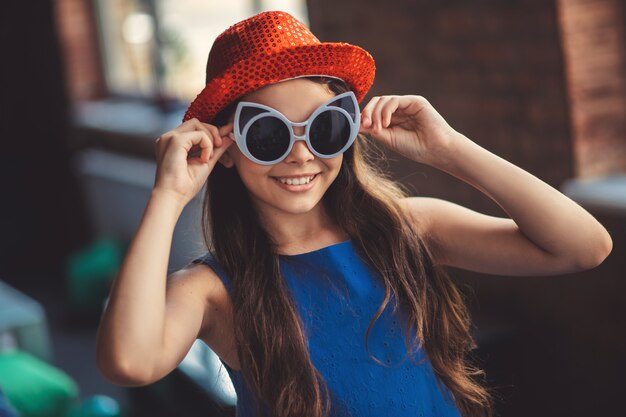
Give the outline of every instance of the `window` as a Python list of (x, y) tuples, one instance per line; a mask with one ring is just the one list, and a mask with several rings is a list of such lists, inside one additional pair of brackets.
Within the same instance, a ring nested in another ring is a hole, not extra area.
[(194, 98), (204, 85), (206, 60), (211, 46), (216, 36), (231, 25), (261, 11), (279, 9), (290, 13), (308, 25), (305, 0), (282, 1), (270, 0), (96, 0), (96, 12), (98, 17), (103, 54), (104, 71), (109, 91), (115, 95), (143, 96), (167, 99), (175, 99), (187, 102)]

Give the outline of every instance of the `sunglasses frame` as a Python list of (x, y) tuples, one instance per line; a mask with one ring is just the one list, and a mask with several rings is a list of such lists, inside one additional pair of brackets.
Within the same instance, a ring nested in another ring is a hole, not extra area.
[[(257, 103), (249, 102), (239, 102), (236, 109), (234, 123), (234, 130), (235, 142), (242, 153), (253, 162), (263, 165), (270, 165), (275, 164), (283, 160), (291, 151), (296, 140), (304, 140), (308, 148), (313, 154), (320, 158), (332, 158), (341, 154), (347, 150), (355, 140), (359, 130), (360, 122), (360, 109), (355, 95), (351, 90), (337, 95), (331, 98), (321, 105), (303, 122), (293, 122), (277, 110), (271, 107)], [(268, 116), (275, 117), (282, 121), (288, 127), (290, 134), (290, 142), (284, 154), (272, 161), (266, 161), (260, 160), (253, 156), (249, 151), (246, 144), (246, 136), (249, 129), (252, 124), (259, 119)], [(349, 139), (343, 147), (337, 152), (330, 155), (321, 154), (312, 147), (309, 134), (311, 125), (317, 116), (327, 110), (339, 111), (348, 119), (350, 127), (350, 134)], [(258, 108), (256, 109), (266, 110), (250, 118), (246, 123), (242, 130), (240, 130), (240, 119), (243, 108)], [(355, 112), (353, 117), (348, 111), (341, 107), (331, 104), (337, 101), (340, 101), (346, 97), (351, 97)], [(305, 130), (304, 135), (300, 136), (296, 135), (293, 128), (297, 126), (304, 126)]]

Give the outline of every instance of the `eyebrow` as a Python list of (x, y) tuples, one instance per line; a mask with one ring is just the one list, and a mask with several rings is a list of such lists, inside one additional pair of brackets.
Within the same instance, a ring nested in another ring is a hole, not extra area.
[(322, 107), (327, 105), (333, 101), (339, 94), (337, 94), (330, 97), (325, 101), (318, 106), (313, 109), (309, 114), (306, 119), (301, 122), (295, 122), (288, 118), (284, 113), (273, 107), (267, 104), (249, 101), (242, 100), (237, 104), (237, 108), (241, 102), (244, 106), (248, 104), (265, 106), (270, 108), (275, 111), (279, 113), (288, 120), (293, 123), (302, 123), (309, 120), (312, 114)]

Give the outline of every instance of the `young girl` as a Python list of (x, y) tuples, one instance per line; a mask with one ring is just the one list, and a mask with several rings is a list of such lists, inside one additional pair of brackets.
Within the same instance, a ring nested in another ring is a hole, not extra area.
[[(229, 372), (238, 396), (237, 416), (486, 416), (492, 413), (490, 393), (482, 384), (482, 372), (467, 360), (474, 346), (467, 309), (444, 269), (446, 265), (497, 275), (553, 275), (593, 268), (604, 260), (613, 246), (609, 234), (588, 212), (544, 182), (488, 151), (453, 129), (424, 97), (413, 95), (374, 96), (360, 111), (359, 104), (374, 81), (374, 60), (364, 49), (344, 43), (320, 43), (301, 22), (284, 12), (264, 12), (231, 26), (215, 40), (208, 59), (206, 86), (187, 110), (184, 123), (156, 140), (157, 168), (154, 188), (141, 222), (114, 283), (99, 329), (97, 359), (102, 373), (118, 385), (147, 385), (165, 376), (179, 364), (197, 338), (202, 340), (216, 352)], [(511, 218), (490, 217), (438, 198), (410, 197), (376, 168), (375, 153), (370, 152), (372, 140), (417, 162), (434, 166), (476, 187), (499, 204)], [(166, 278), (172, 233), (180, 213), (207, 181), (202, 222), (208, 253)]]

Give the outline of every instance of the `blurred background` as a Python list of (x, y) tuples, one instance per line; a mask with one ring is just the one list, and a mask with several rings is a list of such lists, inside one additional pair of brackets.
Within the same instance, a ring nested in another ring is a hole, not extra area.
[[(544, 277), (511, 277), (487, 275), (450, 268), (449, 273), (468, 297), (476, 327), (478, 356), (497, 395), (496, 414), (505, 417), (618, 415), (623, 408), (626, 367), (626, 301), (626, 6), (622, 0), (509, 0), (505, 1), (347, 0), (272, 1), (258, 0), (83, 0), (31, 1), (5, 0), (0, 7), (2, 62), (0, 66), (1, 133), (0, 162), (2, 201), (0, 208), (0, 384), (11, 406), (24, 416), (234, 416), (235, 393), (213, 352), (197, 343), (176, 371), (151, 386), (130, 389), (112, 385), (102, 377), (95, 366), (95, 333), (108, 287), (141, 218), (154, 178), (153, 139), (178, 125), (188, 104), (203, 87), (206, 58), (214, 38), (230, 25), (262, 10), (283, 9), (305, 22), (322, 41), (345, 41), (370, 50), (377, 63), (376, 81), (368, 96), (387, 94), (423, 94), (457, 131), (565, 193), (593, 214), (610, 232), (615, 249), (600, 267), (582, 273)], [(487, 214), (506, 217), (500, 207), (474, 188), (442, 172), (391, 154), (390, 171), (416, 194), (444, 198)], [(199, 200), (189, 203), (176, 227), (169, 267), (171, 273), (204, 252), (199, 227)]]

